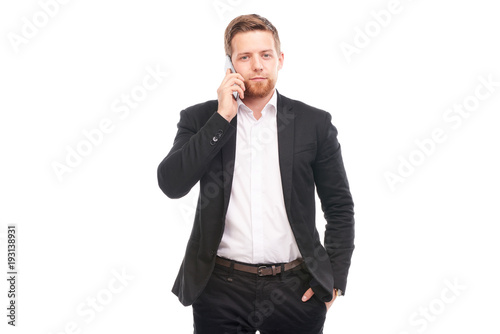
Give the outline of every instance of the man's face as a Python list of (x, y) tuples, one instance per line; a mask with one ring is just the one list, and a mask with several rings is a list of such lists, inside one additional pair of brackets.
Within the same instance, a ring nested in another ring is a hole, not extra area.
[(284, 58), (283, 53), (277, 54), (272, 33), (268, 31), (255, 30), (253, 31), (236, 33), (231, 42), (232, 48), (232, 61), (236, 72), (241, 74), (244, 78), (245, 90), (245, 98), (265, 98), (273, 92), (278, 76), (278, 72), (282, 67)]

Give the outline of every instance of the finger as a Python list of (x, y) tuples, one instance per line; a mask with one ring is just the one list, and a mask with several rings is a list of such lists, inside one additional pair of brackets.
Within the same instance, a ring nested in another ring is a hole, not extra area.
[(229, 68), (227, 72), (226, 70), (226, 76), (224, 77), (229, 79), (235, 77), (233, 78), (237, 78), (241, 80), (242, 81), (244, 81), (245, 80), (243, 76), (239, 73), (235, 72), (231, 72), (231, 71)]
[(241, 87), (237, 85), (233, 85), (232, 88), (232, 92), (237, 91), (241, 99), (244, 99), (244, 92), (242, 88), (241, 90)]
[[(228, 91), (229, 91), (231, 95), (233, 92), (237, 92), (242, 100), (243, 98), (244, 100), (244, 92), (241, 88), (241, 87), (237, 85), (233, 85), (229, 87)], [(227, 92), (226, 90), (224, 91)], [(223, 93), (225, 94), (227, 93)]]
[(241, 76), (242, 75), (231, 73), (226, 73), (226, 75), (221, 83), (221, 86), (229, 86), (234, 84), (239, 85), (244, 89), (245, 89), (244, 80)]
[(235, 79), (231, 82), (231, 84), (235, 84), (239, 86), (244, 90), (246, 90), (246, 88), (244, 82), (237, 78), (233, 78)]
[(228, 78), (230, 78), (230, 76), (232, 73), (230, 68), (226, 69), (226, 72), (224, 77), (221, 83), (222, 86), (226, 81), (227, 83)]
[(232, 77), (228, 78), (228, 79), (226, 83), (228, 85), (237, 84), (241, 86), (244, 86), (244, 80), (240, 80), (242, 79), (235, 77)]
[(313, 288), (309, 288), (304, 294), (302, 297), (302, 301), (304, 302), (310, 299), (314, 294), (313, 290), (311, 289)]
[(241, 98), (244, 98), (244, 93), (243, 93), (246, 89), (244, 82), (236, 78), (235, 78), (231, 81), (227, 83), (230, 85), (232, 92), (237, 91), (240, 95)]

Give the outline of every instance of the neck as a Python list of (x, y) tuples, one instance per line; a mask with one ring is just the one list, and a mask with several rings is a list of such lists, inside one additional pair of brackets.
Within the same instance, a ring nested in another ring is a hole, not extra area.
[(262, 97), (247, 97), (243, 100), (244, 104), (254, 112), (254, 116), (257, 120), (261, 117), (261, 113), (263, 109), (270, 100), (272, 97), (274, 93), (274, 88), (267, 96), (260, 98)]

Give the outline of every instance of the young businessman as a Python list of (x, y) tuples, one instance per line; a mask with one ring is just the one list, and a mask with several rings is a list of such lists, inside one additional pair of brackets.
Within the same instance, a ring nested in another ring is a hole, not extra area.
[[(225, 32), (225, 53), (230, 56), (236, 72), (227, 71), (217, 92), (219, 99), (195, 105), (182, 111), (173, 147), (158, 168), (159, 187), (170, 198), (183, 197), (199, 180), (200, 192), (193, 228), (173, 291), (184, 305), (193, 305), (194, 332), (198, 334), (253, 333), (322, 333), (326, 312), (337, 296), (344, 293), (354, 245), (353, 204), (337, 138), (337, 129), (331, 124), (331, 114), (279, 94), (275, 88), (278, 75), (284, 61), (277, 30), (267, 19), (257, 15), (242, 15), (230, 22)], [(320, 241), (315, 218), (315, 189), (319, 197), (326, 222), (324, 247)], [(233, 96), (234, 91), (240, 95), (236, 100)]]

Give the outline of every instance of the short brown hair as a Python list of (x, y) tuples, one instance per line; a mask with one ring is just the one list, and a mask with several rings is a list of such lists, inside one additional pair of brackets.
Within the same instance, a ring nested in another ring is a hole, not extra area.
[(231, 42), (233, 38), (237, 33), (242, 32), (246, 32), (256, 30), (270, 31), (273, 35), (275, 48), (279, 56), (281, 52), (280, 47), (280, 42), (278, 32), (276, 28), (265, 18), (259, 15), (255, 14), (251, 14), (247, 15), (242, 15), (235, 18), (230, 22), (225, 31), (224, 41), (225, 45), (225, 51), (227, 55), (232, 56), (232, 49)]

